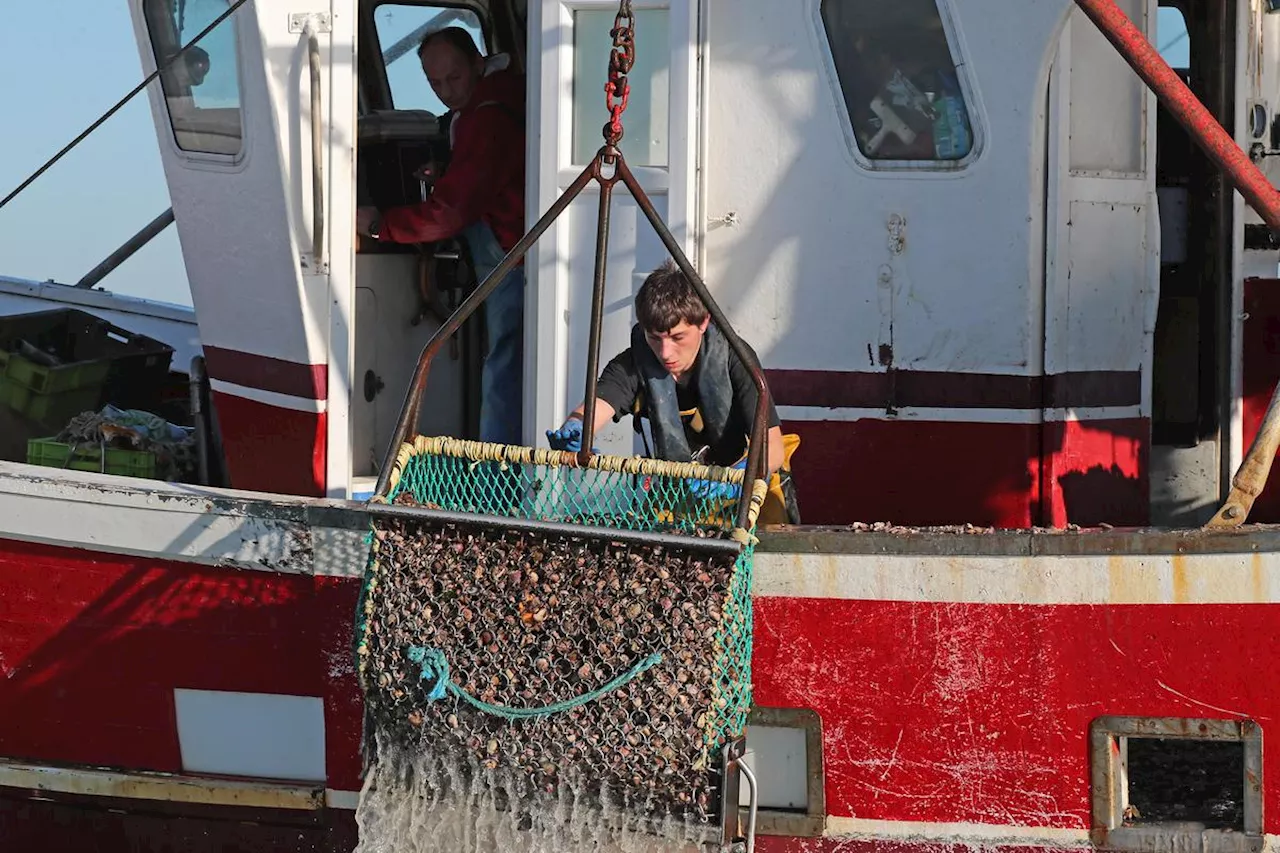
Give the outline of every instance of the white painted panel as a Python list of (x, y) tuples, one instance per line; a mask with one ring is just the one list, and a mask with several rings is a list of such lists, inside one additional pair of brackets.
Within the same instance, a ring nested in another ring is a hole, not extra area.
[(279, 779), (322, 780), (326, 777), (323, 703), (319, 697), (176, 689), (174, 695), (183, 772)]
[[(1008, 4), (985, 0), (949, 4), (957, 54), (975, 89), (969, 112), (986, 139), (982, 153), (967, 168), (871, 172), (856, 163), (849, 140), (844, 102), (814, 0), (801, 6), (762, 0), (708, 0), (709, 59), (706, 252), (708, 280), (737, 328), (757, 350), (766, 367), (866, 371), (878, 366), (878, 345), (892, 337), (895, 367), (1018, 374), (1033, 370), (1039, 357), (1043, 219), (1043, 130), (1047, 67), (1054, 38), (1069, 4), (1044, 1), (1019, 7), (1020, 38), (1008, 38)], [(896, 214), (907, 222), (901, 252), (890, 248), (889, 219)], [(737, 225), (722, 224), (732, 212)]]
[(1156, 298), (1147, 276), (1146, 251), (1146, 209), (1144, 205), (1075, 201), (1070, 204), (1069, 231), (1070, 274), (1068, 278), (1068, 371), (1140, 369), (1144, 363), (1144, 354), (1151, 346), (1151, 330), (1146, 328), (1147, 301)]
[[(807, 750), (806, 733), (803, 729), (786, 727), (749, 726), (747, 730), (748, 751), (745, 761), (755, 773), (759, 787), (758, 806), (763, 809), (787, 809), (802, 810), (807, 808)], [(740, 804), (748, 805), (749, 787), (744, 779), (740, 792)]]
[[(1146, 98), (1144, 85), (1097, 28), (1078, 10), (1074, 10), (1071, 19), (1071, 66), (1070, 169), (1077, 171), (1119, 172), (1134, 174), (1143, 172), (1143, 133)], [(1117, 5), (1141, 28), (1145, 28), (1145, 0), (1118, 0)]]

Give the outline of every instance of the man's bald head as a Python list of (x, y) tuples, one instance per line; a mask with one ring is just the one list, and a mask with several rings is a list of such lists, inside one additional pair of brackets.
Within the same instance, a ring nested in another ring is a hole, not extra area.
[(423, 69), (434, 92), (450, 110), (460, 110), (468, 104), (484, 70), (484, 59), (469, 33), (460, 27), (449, 27), (426, 35), (419, 46), (418, 53)]

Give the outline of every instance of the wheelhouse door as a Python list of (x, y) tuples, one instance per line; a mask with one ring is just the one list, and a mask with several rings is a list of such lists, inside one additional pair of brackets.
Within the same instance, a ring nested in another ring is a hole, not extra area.
[[(616, 0), (541, 0), (530, 4), (530, 187), (527, 218), (531, 226), (585, 167), (603, 144), (602, 129), (607, 118), (604, 90), (612, 41), (610, 34), (618, 8)], [(695, 248), (698, 77), (697, 4), (694, 0), (635, 1), (636, 54), (621, 150), (644, 189), (691, 259)], [(578, 198), (532, 251), (528, 259), (525, 422), (526, 440), (537, 440), (546, 428), (556, 426), (583, 394), (599, 194), (591, 188)], [(626, 346), (634, 319), (633, 298), (646, 274), (666, 258), (664, 247), (624, 188), (618, 187), (614, 198), (601, 352), (602, 363)], [(603, 452), (633, 453), (636, 439), (628, 424), (605, 431), (597, 445)]]

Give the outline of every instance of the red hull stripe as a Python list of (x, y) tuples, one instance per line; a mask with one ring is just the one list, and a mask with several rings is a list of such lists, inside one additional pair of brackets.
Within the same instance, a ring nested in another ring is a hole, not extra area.
[(864, 372), (774, 369), (765, 372), (777, 405), (835, 408), (980, 408), (1034, 410), (1043, 408), (1136, 406), (1141, 404), (1141, 373), (1134, 371), (1083, 371), (1043, 376), (1022, 376), (976, 373), (898, 370)]
[(303, 398), (321, 400), (327, 399), (327, 366), (323, 364), (307, 364), (205, 345), (204, 351), (209, 375), (213, 378), (238, 385)]

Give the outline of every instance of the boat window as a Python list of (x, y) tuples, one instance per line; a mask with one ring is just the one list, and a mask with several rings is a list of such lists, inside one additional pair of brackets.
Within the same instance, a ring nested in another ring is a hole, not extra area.
[[(668, 163), (669, 85), (670, 48), (669, 41), (669, 9), (641, 9), (635, 11), (635, 28), (645, 36), (636, 40), (636, 61), (627, 79), (630, 87), (625, 118), (625, 132), (619, 147), (631, 166), (667, 167)], [(608, 118), (602, 86), (609, 64), (616, 9), (580, 9), (573, 12), (573, 102), (572, 163), (579, 165), (587, 164), (603, 144), (602, 129)]]
[(1189, 845), (1207, 853), (1255, 853), (1262, 848), (1262, 745), (1260, 728), (1251, 720), (1168, 718), (1100, 717), (1090, 724), (1093, 839), (1110, 850), (1176, 849)]
[(399, 110), (424, 110), (438, 116), (448, 111), (432, 89), (424, 73), (417, 51), (422, 39), (429, 33), (450, 27), (460, 27), (469, 33), (482, 54), (487, 52), (482, 21), (474, 9), (463, 7), (385, 3), (377, 6), (372, 14), (393, 108)]
[[(232, 13), (159, 76), (177, 146), (186, 151), (236, 156), (242, 148), (241, 92), (235, 23), (237, 15)], [(164, 64), (228, 8), (229, 0), (144, 0), (144, 11), (157, 67)]]
[(967, 157), (974, 148), (974, 130), (956, 61), (952, 51), (937, 0), (821, 0), (821, 17), (858, 149), (865, 157), (877, 161), (959, 161)]

